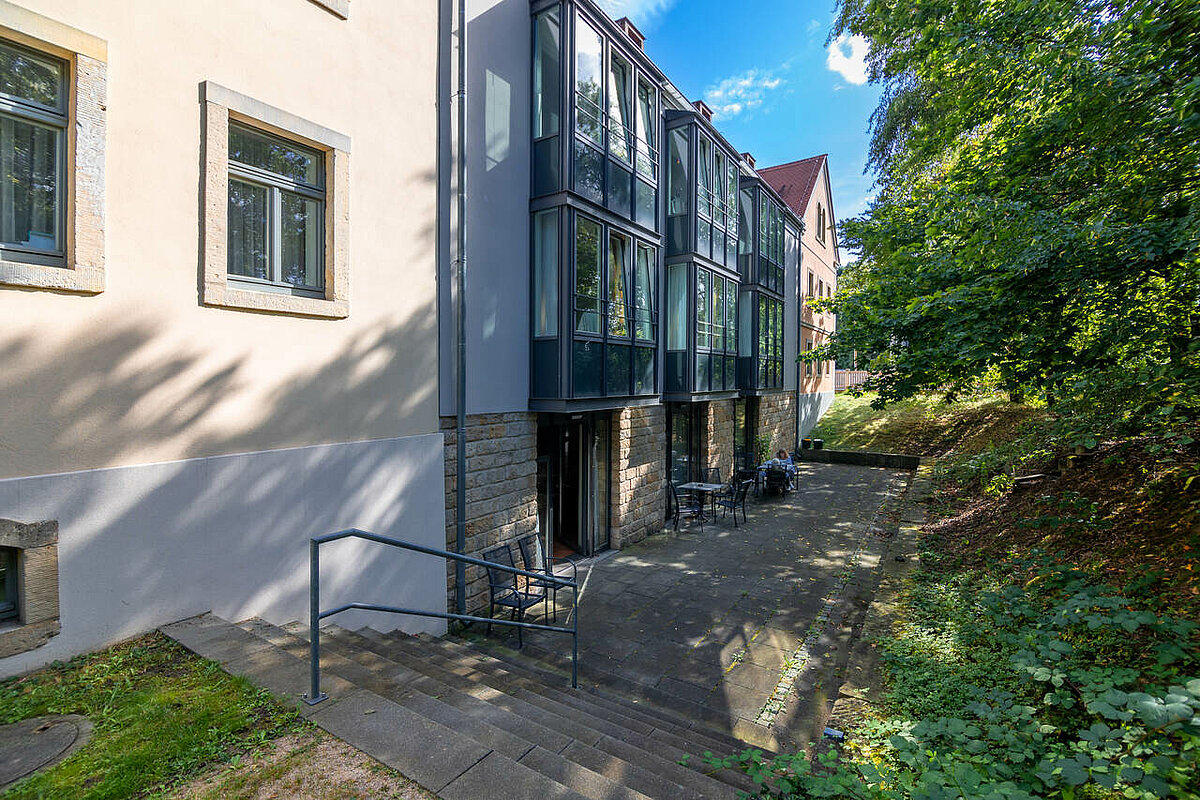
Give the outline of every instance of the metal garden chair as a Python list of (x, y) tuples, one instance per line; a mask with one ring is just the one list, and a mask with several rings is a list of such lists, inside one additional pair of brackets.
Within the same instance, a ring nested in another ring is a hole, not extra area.
[[(577, 582), (577, 567), (572, 559), (566, 558), (545, 557), (541, 540), (535, 533), (521, 538), (517, 541), (523, 564), (522, 569), (531, 572), (543, 572), (550, 575), (554, 562), (565, 562), (570, 566), (572, 574), (572, 580)], [(561, 586), (558, 582), (535, 578), (528, 578), (526, 588), (533, 587), (541, 588), (544, 592), (549, 590), (552, 617), (553, 621), (557, 622), (557, 602), (556, 593)]]
[(701, 531), (703, 530), (704, 514), (704, 509), (702, 504), (694, 500), (690, 496), (686, 504), (681, 504), (679, 494), (674, 483), (669, 483), (673, 508), (673, 512), (674, 530), (678, 529), (679, 520), (682, 515), (686, 515), (699, 519), (701, 526)]
[[(488, 617), (494, 617), (496, 605), (511, 608), (514, 619), (518, 622), (524, 621), (525, 610), (547, 600), (547, 594), (544, 589), (540, 592), (532, 592), (518, 588), (516, 574), (505, 570), (488, 567), (490, 609)], [(507, 543), (482, 552), (482, 556), (485, 561), (505, 567), (516, 568), (511, 548)], [(518, 627), (518, 647), (523, 647), (522, 628)], [(489, 621), (486, 634), (490, 635), (492, 626)]]
[(737, 509), (742, 509), (743, 522), (747, 522), (746, 513), (746, 501), (749, 490), (754, 484), (754, 480), (746, 479), (737, 484), (733, 495), (720, 497), (715, 501), (715, 505), (722, 507), (722, 519), (727, 510), (732, 510), (735, 529), (737, 526)]

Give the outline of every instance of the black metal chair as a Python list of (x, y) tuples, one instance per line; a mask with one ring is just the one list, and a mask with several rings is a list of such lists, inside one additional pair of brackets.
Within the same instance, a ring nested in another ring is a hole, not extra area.
[(753, 482), (756, 496), (758, 495), (760, 482), (758, 464), (754, 453), (749, 451), (740, 451), (735, 456), (734, 468), (732, 474), (732, 481), (736, 483), (749, 479)]
[(720, 468), (716, 467), (712, 467), (710, 468), (705, 468), (701, 470), (701, 478), (702, 482), (716, 484), (722, 483)]
[[(552, 574), (552, 565), (556, 562), (565, 562), (570, 566), (573, 580), (577, 581), (577, 568), (573, 560), (565, 558), (546, 557), (543, 551), (541, 539), (535, 534), (520, 538), (517, 542), (523, 564), (522, 569), (531, 572), (543, 572), (547, 574)], [(557, 603), (556, 594), (561, 585), (553, 581), (537, 578), (527, 578), (526, 588), (536, 587), (549, 592), (552, 616), (553, 621), (557, 622)]]
[(769, 494), (774, 493), (782, 494), (787, 491), (788, 483), (788, 477), (786, 469), (781, 466), (772, 466), (767, 468), (765, 478), (765, 485), (764, 492)]
[[(490, 602), (489, 617), (494, 617), (496, 605), (511, 608), (515, 621), (523, 622), (526, 609), (547, 600), (547, 592), (531, 592), (519, 589), (515, 573), (489, 566), (487, 569), (489, 582), (489, 596)], [(485, 561), (505, 567), (516, 568), (511, 548), (507, 543), (482, 552), (482, 556)], [(522, 628), (518, 626), (518, 648), (523, 647)], [(486, 634), (491, 635), (492, 625), (489, 621)]]
[(699, 519), (701, 526), (701, 531), (703, 530), (704, 514), (704, 510), (703, 505), (690, 497), (686, 504), (681, 503), (679, 494), (673, 482), (669, 484), (673, 509), (674, 530), (678, 529), (679, 520), (682, 515), (686, 515)]
[(724, 496), (718, 499), (715, 504), (722, 507), (722, 517), (723, 519), (727, 510), (732, 510), (735, 529), (737, 526), (737, 509), (741, 507), (743, 522), (747, 522), (746, 513), (746, 501), (749, 490), (754, 484), (754, 480), (746, 479), (737, 484), (735, 491), (731, 496)]

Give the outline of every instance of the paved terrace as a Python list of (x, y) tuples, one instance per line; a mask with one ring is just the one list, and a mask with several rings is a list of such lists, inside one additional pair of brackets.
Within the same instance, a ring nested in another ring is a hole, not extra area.
[[(873, 468), (807, 463), (798, 465), (797, 490), (783, 497), (748, 498), (748, 522), (734, 527), (731, 516), (703, 525), (684, 520), (677, 533), (668, 529), (636, 545), (580, 568), (580, 682), (595, 684), (676, 709), (726, 729), (748, 741), (774, 748), (805, 743), (824, 703), (822, 681), (829, 670), (839, 630), (845, 636), (846, 611), (870, 591), (880, 551), (881, 508), (905, 486), (909, 473)], [(560, 634), (525, 631), (525, 653), (569, 669), (570, 639)], [(513, 629), (494, 628), (492, 641), (516, 647)], [(560, 593), (560, 608), (568, 595)]]

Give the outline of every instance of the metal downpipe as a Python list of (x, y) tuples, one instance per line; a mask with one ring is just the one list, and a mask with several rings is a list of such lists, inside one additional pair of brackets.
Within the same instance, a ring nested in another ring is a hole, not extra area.
[[(466, 542), (466, 307), (467, 234), (466, 213), (466, 160), (465, 147), (466, 125), (466, 51), (467, 45), (465, 0), (456, 0), (458, 20), (458, 67), (456, 101), (457, 112), (456, 155), (457, 230), (456, 257), (456, 320), (457, 327), (456, 390), (456, 479), (455, 515), (456, 525), (455, 551), (461, 555), (465, 554)], [(457, 613), (465, 615), (465, 563), (456, 561), (455, 578), (455, 604)]]

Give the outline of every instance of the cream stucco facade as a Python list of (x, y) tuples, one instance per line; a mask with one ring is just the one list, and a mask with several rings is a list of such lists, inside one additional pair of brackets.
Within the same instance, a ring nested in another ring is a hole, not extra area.
[[(835, 329), (836, 319), (832, 313), (818, 313), (808, 307), (807, 299), (811, 297), (831, 297), (836, 291), (839, 258), (833, 212), (832, 196), (827, 166), (822, 164), (803, 216), (805, 225), (801, 241), (804, 278), (802, 288), (806, 301), (802, 317), (802, 349), (808, 349), (806, 340), (812, 340), (812, 347), (819, 347)], [(825, 394), (834, 392), (834, 366), (831, 361), (815, 362), (810, 370), (802, 366), (802, 392), (807, 393)]]
[[(98, 212), (102, 280), (79, 285), (23, 281), (18, 268), (0, 272), (0, 517), (21, 522), (57, 520), (61, 633), (37, 651), (0, 660), (0, 674), (14, 672), (203, 610), (299, 618), (307, 597), (307, 537), (350, 524), (439, 543), (444, 506), (437, 396), (436, 258), (438, 7), (436, 3), (284, 0), (26, 0), (19, 5), (0, 0), (0, 39), (65, 60), (72, 93), (97, 62), (103, 69), (102, 126), (71, 118), (75, 182), (68, 187), (68, 215), (88, 198), (76, 182), (90, 180), (103, 201)], [(325, 259), (341, 259), (340, 281), (330, 279), (332, 312), (274, 301), (217, 304), (205, 292), (214, 275), (204, 225), (224, 209), (206, 207), (208, 86), (249, 102), (229, 113), (305, 145), (328, 149)], [(351, 560), (332, 557), (329, 568), (335, 588), (352, 586)], [(384, 566), (357, 552), (358, 566), (377, 577), (397, 575), (396, 559)], [(442, 581), (403, 589), (445, 605)]]

